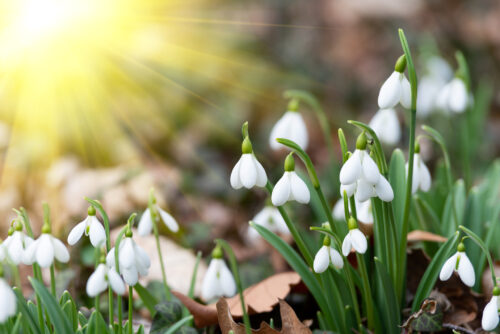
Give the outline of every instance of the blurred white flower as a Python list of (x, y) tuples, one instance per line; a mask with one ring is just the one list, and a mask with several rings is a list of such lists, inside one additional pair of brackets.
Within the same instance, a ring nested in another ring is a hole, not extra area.
[[(290, 232), (287, 226), (278, 209), (273, 206), (266, 206), (251, 220), (255, 223), (262, 226), (275, 233), (285, 234), (289, 234)], [(253, 227), (249, 226), (248, 229), (248, 239), (253, 242), (257, 240), (260, 236), (258, 232)]]
[(381, 109), (386, 109), (395, 107), (399, 102), (405, 108), (409, 109), (411, 105), (411, 89), (410, 84), (404, 73), (396, 71), (395, 70), (383, 84), (380, 90), (378, 98), (378, 104)]
[(15, 225), (16, 225), (14, 232), (4, 241), (3, 246), (4, 246), (8, 256), (13, 263), (17, 265), (22, 262), (24, 253), (29, 246), (33, 243), (33, 239), (25, 234), (22, 230), (22, 225), (16, 221)]
[(106, 235), (105, 230), (103, 226), (97, 218), (95, 209), (92, 205), (88, 209), (88, 216), (82, 221), (75, 226), (71, 231), (68, 236), (67, 241), (69, 245), (74, 245), (80, 240), (83, 235), (89, 236), (91, 244), (95, 247), (99, 247), (106, 242)]
[(40, 267), (45, 268), (51, 266), (55, 259), (63, 263), (68, 263), (70, 255), (65, 245), (61, 241), (50, 234), (50, 229), (46, 229), (43, 227), (41, 236), (29, 245), (24, 252), (22, 262), (27, 265), (30, 265), (36, 262)]
[(483, 330), (488, 331), (492, 331), (498, 326), (499, 320), (499, 311), (500, 305), (499, 300), (500, 290), (496, 285), (493, 291), (493, 295), (491, 299), (485, 307), (483, 311), (482, 322), (481, 322)]
[(0, 262), (3, 262), (8, 257), (8, 253), (6, 247), (5, 248), (5, 243), (0, 241)]
[(474, 286), (475, 282), (475, 274), (473, 266), (465, 252), (465, 247), (462, 242), (457, 246), (457, 252), (448, 259), (444, 264), (440, 272), (440, 280), (445, 281), (449, 279), (453, 273), (453, 272), (457, 272), (459, 276), (463, 283), (470, 287)]
[[(357, 219), (361, 222), (365, 224), (373, 224), (374, 219), (373, 218), (373, 214), (372, 209), (371, 200), (367, 200), (363, 202), (359, 202), (355, 197), (355, 204), (357, 215)], [(342, 198), (336, 202), (332, 212), (333, 217), (337, 220), (343, 221), (345, 218), (344, 203)], [(349, 214), (351, 214), (351, 210), (349, 206)]]
[[(148, 207), (144, 212), (139, 222), (138, 227), (138, 234), (141, 236), (146, 236), (150, 234), (153, 226), (153, 221), (151, 212)], [(179, 226), (176, 220), (168, 213), (164, 210), (159, 207), (155, 202), (153, 205), (156, 211), (160, 216), (162, 220), (168, 229), (175, 233), (179, 230)]]
[(295, 171), (285, 171), (283, 175), (277, 183), (272, 192), (272, 203), (276, 206), (280, 206), (284, 204), (288, 201), (292, 201), (294, 200), (300, 203), (305, 204), (309, 203), (310, 197), (310, 193), (308, 188), (304, 181), (297, 175)]
[(236, 294), (236, 284), (232, 274), (222, 258), (213, 258), (211, 261), (203, 279), (201, 296), (203, 300), (208, 301), (220, 297), (231, 297)]
[(318, 251), (315, 256), (314, 260), (313, 265), (314, 272), (319, 273), (326, 271), (330, 263), (336, 268), (339, 269), (343, 267), (343, 260), (341, 254), (337, 250), (330, 246), (330, 239), (325, 239), (323, 245)]
[(367, 249), (367, 240), (364, 234), (357, 228), (357, 224), (355, 220), (351, 217), (348, 222), (349, 232), (345, 237), (342, 246), (342, 252), (344, 256), (348, 256), (352, 248), (357, 252), (361, 254), (365, 253)]
[(465, 82), (461, 78), (456, 77), (440, 89), (436, 102), (437, 107), (445, 111), (449, 111), (457, 113), (461, 113), (465, 111), (469, 103), (469, 96)]
[[(419, 189), (425, 192), (429, 190), (431, 186), (431, 176), (429, 171), (427, 167), (421, 158), (420, 153), (415, 153), (414, 156), (413, 166), (412, 187), (412, 194), (416, 193), (418, 189)], [(408, 161), (406, 164), (406, 173), (408, 176)]]
[(387, 109), (382, 109), (378, 110), (371, 120), (369, 125), (375, 132), (381, 143), (388, 144), (386, 145), (394, 146), (399, 143), (401, 137), (401, 133), (400, 126), (396, 111), (392, 108)]
[[(133, 286), (137, 284), (139, 275), (146, 276), (151, 265), (150, 259), (146, 252), (138, 245), (135, 242), (132, 238), (131, 233), (120, 242), (118, 252), (119, 271), (123, 276), (124, 280), (128, 285)], [(115, 248), (113, 247), (109, 252), (106, 258), (106, 262), (109, 267), (116, 268), (115, 263)]]
[(114, 292), (119, 295), (123, 295), (125, 292), (125, 285), (120, 275), (116, 272), (114, 268), (109, 268), (106, 264), (102, 263), (97, 266), (96, 269), (89, 278), (87, 282), (86, 289), (87, 294), (91, 297), (95, 297), (107, 289), (109, 284)]
[(5, 323), (8, 318), (16, 315), (17, 301), (15, 294), (13, 290), (3, 278), (0, 278), (0, 323)]
[(276, 141), (277, 138), (283, 138), (288, 139), (293, 141), (297, 144), (304, 150), (306, 150), (308, 145), (308, 135), (306, 126), (304, 121), (300, 113), (294, 110), (295, 111), (287, 111), (276, 123), (271, 131), (269, 142), (270, 145), (273, 150), (277, 150), (283, 148), (284, 146)]

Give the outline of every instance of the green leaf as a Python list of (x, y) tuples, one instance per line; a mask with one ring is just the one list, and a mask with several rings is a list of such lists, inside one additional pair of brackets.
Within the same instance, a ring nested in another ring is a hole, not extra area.
[[(173, 334), (175, 333), (182, 328), (182, 327), (193, 319), (193, 315), (189, 315), (176, 322), (176, 323), (171, 326), (165, 334)], [(184, 331), (181, 330), (181, 332), (185, 333), (194, 332), (192, 333), (197, 333), (197, 332), (194, 328), (186, 327), (186, 330)]]
[(384, 318), (382, 322), (385, 326), (385, 332), (397, 334), (401, 331), (398, 325), (400, 322), (400, 317), (399, 304), (396, 295), (394, 285), (392, 284), (392, 280), (387, 271), (383, 263), (378, 258), (374, 258), (376, 273), (376, 281), (378, 285), (376, 302), (379, 312)]
[(152, 316), (154, 316), (155, 312), (155, 304), (156, 306), (158, 304), (158, 300), (145, 288), (139, 283), (137, 283), (134, 287), (135, 291), (136, 291), (146, 307), (149, 311)]
[[(428, 297), (433, 288), (438, 277), (442, 266), (449, 257), (452, 251), (456, 249), (459, 239), (459, 232), (457, 231), (453, 236), (448, 239), (439, 249), (430, 263), (425, 272), (420, 282), (415, 295), (412, 306), (412, 310), (413, 312), (417, 311), (423, 300)], [(412, 275), (410, 268), (409, 266), (408, 275)]]
[[(444, 236), (448, 236), (452, 235), (455, 230), (457, 226), (461, 225), (463, 220), (464, 209), (466, 205), (466, 199), (465, 186), (463, 180), (457, 180), (453, 189), (448, 196), (446, 201), (445, 206), (443, 213), (442, 224), (442, 233)], [(454, 200), (455, 206), (455, 211), (457, 215), (457, 220), (456, 224), (455, 221), (452, 203)]]
[(22, 315), (23, 319), (22, 324), (23, 322), (23, 328), (28, 327), (32, 333), (37, 334), (42, 332), (39, 326), (36, 310), (33, 312), (29, 307), (21, 291), (16, 287), (13, 288), (17, 299), (17, 308), (18, 312)]
[(88, 323), (88, 321), (84, 314), (80, 311), (78, 311), (77, 318), (78, 316), (78, 321), (81, 327), (83, 327), (87, 325)]
[(154, 307), (156, 311), (153, 320), (151, 330), (151, 334), (162, 334), (166, 332), (170, 327), (182, 318), (182, 306), (179, 302), (174, 300), (174, 301), (161, 302)]
[(110, 331), (104, 319), (100, 313), (96, 311), (94, 311), (91, 315), (87, 326), (86, 333), (87, 334), (110, 334)]
[(71, 324), (74, 331), (78, 328), (78, 321), (77, 312), (74, 304), (72, 300), (68, 300), (62, 307), (62, 311), (65, 313)]
[(67, 318), (54, 297), (47, 289), (42, 283), (35, 279), (29, 278), (30, 282), (34, 289), (36, 294), (39, 296), (45, 309), (49, 316), (55, 332), (57, 334), (63, 334), (72, 332), (72, 328)]
[[(389, 181), (393, 189), (394, 193), (394, 199), (392, 202), (393, 209), (396, 222), (402, 222), (403, 220), (404, 207), (405, 203), (406, 184), (406, 180), (405, 159), (403, 153), (400, 149), (395, 149), (391, 157), (389, 168)], [(402, 223), (397, 225), (402, 226)]]

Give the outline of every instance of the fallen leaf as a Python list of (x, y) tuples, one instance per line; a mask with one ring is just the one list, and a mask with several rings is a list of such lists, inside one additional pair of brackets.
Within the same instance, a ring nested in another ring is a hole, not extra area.
[[(262, 322), (258, 330), (252, 330), (252, 333), (261, 334), (312, 334), (311, 330), (299, 320), (293, 310), (284, 300), (280, 299), (279, 301), (280, 307), (280, 312), (282, 324), (282, 330), (278, 331), (272, 328), (266, 323)], [(231, 330), (235, 334), (246, 334), (244, 325), (236, 323), (231, 316), (229, 305), (226, 299), (222, 298), (216, 303), (218, 316), (219, 325), (223, 334), (228, 334)]]
[(421, 306), (419, 310), (410, 316), (404, 323), (401, 327), (405, 328), (410, 334), (414, 331), (421, 331), (430, 332), (437, 331), (441, 330), (443, 321), (443, 313), (437, 301), (433, 299), (428, 298), (423, 301)]
[(410, 242), (428, 241), (431, 242), (446, 242), (447, 238), (443, 237), (443, 236), (432, 233), (425, 231), (419, 230), (416, 230), (409, 232), (407, 236), (407, 241)]
[[(247, 288), (243, 292), (248, 313), (251, 314), (270, 312), (279, 301), (287, 296), (292, 288), (301, 282), (300, 276), (295, 272), (286, 272), (274, 275), (258, 283)], [(194, 318), (195, 323), (197, 327), (203, 327), (217, 323), (218, 319), (217, 315), (216, 304), (203, 305), (181, 293), (174, 291), (175, 296), (187, 307)], [(227, 300), (232, 316), (238, 318), (242, 317), (242, 312), (241, 303), (238, 295)]]

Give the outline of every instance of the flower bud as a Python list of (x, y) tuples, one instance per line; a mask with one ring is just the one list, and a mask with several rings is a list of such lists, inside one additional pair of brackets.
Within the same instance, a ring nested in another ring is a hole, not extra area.
[(398, 59), (395, 64), (395, 71), (400, 72), (398, 73), (402, 73), (405, 71), (407, 62), (406, 59), (406, 57), (403, 53)]
[(253, 152), (252, 145), (248, 136), (246, 136), (242, 143), (242, 153), (245, 154), (251, 154)]
[(356, 141), (356, 149), (363, 150), (365, 150), (367, 145), (367, 138), (365, 132), (363, 131), (358, 137)]
[(285, 172), (291, 172), (295, 170), (295, 164), (293, 156), (293, 152), (289, 153), (291, 154), (288, 154), (285, 160), (284, 167)]
[(87, 212), (88, 212), (88, 216), (94, 216), (96, 215), (96, 211), (94, 207), (93, 206), (89, 206)]

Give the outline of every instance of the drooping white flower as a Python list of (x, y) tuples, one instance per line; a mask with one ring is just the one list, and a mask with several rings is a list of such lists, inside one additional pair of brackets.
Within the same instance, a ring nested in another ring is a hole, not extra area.
[(499, 321), (499, 317), (500, 301), (499, 302), (500, 289), (496, 285), (493, 290), (493, 295), (491, 299), (485, 307), (483, 311), (482, 322), (481, 322), (483, 330), (488, 331), (493, 331), (498, 325)]
[(36, 262), (40, 267), (45, 268), (51, 266), (55, 259), (63, 263), (67, 263), (69, 260), (69, 253), (65, 245), (61, 241), (50, 234), (50, 228), (47, 224), (43, 226), (41, 236), (29, 245), (24, 252), (22, 262), (27, 265), (30, 265)]
[[(150, 234), (153, 227), (153, 220), (150, 208), (147, 208), (144, 212), (139, 222), (138, 227), (138, 234), (141, 236), (146, 236)], [(153, 205), (155, 211), (160, 215), (161, 219), (164, 223), (171, 231), (175, 233), (179, 230), (179, 226), (176, 220), (167, 212), (161, 208), (155, 203)]]
[(3, 278), (0, 278), (0, 323), (5, 323), (8, 318), (16, 315), (17, 302), (15, 294), (13, 290)]
[(86, 289), (87, 294), (91, 297), (95, 297), (107, 289), (109, 284), (114, 292), (119, 295), (123, 295), (125, 292), (125, 285), (120, 275), (116, 272), (114, 268), (109, 268), (106, 264), (102, 263), (97, 266), (96, 269), (89, 278), (87, 282)]
[[(252, 220), (255, 223), (262, 226), (275, 233), (285, 234), (289, 234), (290, 232), (284, 220), (279, 211), (276, 207), (268, 205), (263, 208)], [(257, 240), (260, 236), (258, 232), (253, 227), (249, 226), (248, 231), (248, 239), (253, 242)]]
[(11, 261), (17, 265), (22, 261), (25, 250), (33, 243), (33, 239), (25, 234), (22, 230), (22, 224), (18, 222), (15, 222), (12, 230), (9, 230), (9, 236), (3, 244)]
[(69, 245), (74, 245), (80, 240), (83, 235), (89, 236), (91, 244), (96, 248), (100, 246), (105, 243), (106, 239), (106, 235), (105, 230), (103, 226), (97, 218), (95, 209), (93, 206), (89, 206), (88, 211), (88, 216), (82, 221), (75, 226), (71, 231), (68, 236), (67, 241)]
[(222, 252), (216, 248), (213, 253), (213, 257), (206, 271), (202, 284), (201, 296), (203, 300), (208, 301), (220, 297), (231, 297), (236, 294), (236, 284), (233, 276), (222, 257)]
[[(133, 286), (137, 284), (139, 275), (146, 276), (151, 265), (150, 259), (146, 252), (138, 245), (135, 242), (132, 238), (132, 232), (128, 233), (127, 231), (126, 237), (120, 242), (118, 251), (119, 271), (123, 276), (124, 280), (128, 285)], [(109, 252), (106, 258), (106, 262), (109, 267), (116, 268), (115, 257), (115, 248), (113, 247)]]
[(457, 272), (459, 276), (463, 283), (470, 287), (474, 286), (475, 282), (475, 274), (473, 266), (471, 262), (465, 252), (465, 247), (463, 243), (460, 243), (457, 248), (457, 252), (448, 259), (444, 264), (440, 272), (440, 280), (445, 281), (449, 279), (453, 273), (453, 272)]
[[(359, 202), (355, 196), (355, 204), (357, 215), (357, 219), (361, 222), (365, 224), (372, 224), (374, 220), (373, 215), (372, 209), (371, 200), (367, 200), (363, 202)], [(332, 213), (333, 217), (337, 220), (345, 220), (345, 215), (343, 199), (337, 201), (333, 209)], [(349, 206), (349, 214), (351, 214), (351, 210)]]
[(231, 186), (235, 189), (239, 189), (243, 187), (249, 189), (255, 186), (264, 187), (267, 183), (267, 175), (263, 167), (254, 155), (251, 143), (247, 136), (242, 143), (242, 155), (240, 159), (234, 167), (231, 173), (230, 180)]
[(371, 120), (369, 125), (375, 132), (380, 141), (385, 144), (393, 146), (399, 143), (401, 137), (401, 133), (400, 126), (396, 111), (392, 108), (387, 109), (382, 109), (378, 110)]
[(357, 224), (355, 220), (351, 217), (348, 222), (349, 232), (345, 237), (342, 246), (342, 252), (346, 257), (350, 253), (352, 248), (357, 252), (361, 254), (365, 253), (367, 249), (367, 240), (364, 234), (357, 228)]
[(383, 84), (381, 87), (378, 98), (378, 104), (381, 109), (394, 108), (399, 102), (404, 107), (408, 109), (411, 105), (411, 87), (409, 82), (404, 73), (406, 66), (406, 59), (404, 55), (398, 59), (395, 66), (395, 70)]
[(293, 153), (290, 153), (285, 160), (285, 171), (283, 175), (277, 183), (272, 192), (272, 196), (271, 197), (273, 205), (280, 206), (284, 204), (288, 201), (296, 201), (305, 204), (309, 203), (310, 197), (310, 193), (308, 188), (304, 181), (296, 174)]
[(437, 107), (445, 111), (449, 111), (457, 113), (461, 113), (465, 111), (469, 103), (469, 96), (465, 82), (460, 78), (456, 77), (441, 88), (437, 97), (436, 103)]
[(439, 92), (442, 88), (453, 76), (453, 72), (449, 64), (442, 58), (438, 56), (431, 56), (425, 63), (425, 74), (420, 78), (418, 83), (417, 108), (417, 117), (426, 117), (438, 108), (436, 104)]
[(315, 256), (313, 264), (313, 268), (316, 273), (321, 273), (325, 271), (328, 267), (330, 263), (334, 265), (337, 269), (343, 268), (343, 261), (342, 257), (338, 251), (331, 246), (331, 241), (329, 237), (325, 237), (323, 242), (323, 246), (319, 249)]
[[(413, 166), (412, 187), (412, 194), (416, 193), (418, 189), (419, 189), (425, 192), (429, 190), (431, 186), (431, 176), (429, 171), (427, 167), (421, 158), (420, 153), (415, 153), (414, 156)], [(408, 176), (408, 161), (406, 164), (406, 173)]]
[(277, 138), (283, 138), (291, 140), (298, 144), (302, 149), (306, 150), (308, 145), (308, 135), (306, 125), (301, 115), (298, 111), (294, 110), (289, 110), (280, 118), (271, 131), (269, 141), (270, 146), (273, 150), (277, 150), (283, 148), (284, 146), (276, 141)]

